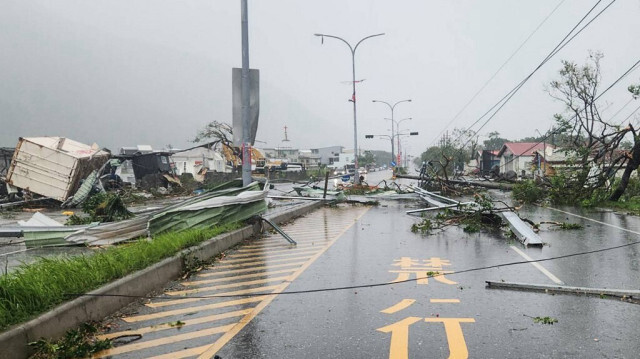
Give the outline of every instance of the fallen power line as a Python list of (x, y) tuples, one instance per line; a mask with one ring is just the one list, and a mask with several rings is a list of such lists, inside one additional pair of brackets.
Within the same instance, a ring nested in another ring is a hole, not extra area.
[[(192, 299), (234, 298), (237, 297), (256, 297), (274, 295), (285, 295), (304, 294), (368, 288), (391, 286), (404, 283), (414, 282), (422, 278), (414, 278), (395, 282), (386, 282), (346, 286), (311, 289), (304, 290), (263, 293), (224, 295), (195, 296), (183, 297), (143, 296), (129, 295), (109, 294), (73, 293), (65, 293), (66, 296), (73, 297), (91, 296), (104, 297), (120, 297), (146, 299), (167, 300)], [(448, 277), (461, 274), (517, 265), (545, 262), (549, 261), (605, 252), (632, 246), (640, 244), (640, 240), (621, 245), (557, 256), (540, 259), (517, 261), (466, 269), (449, 273), (445, 273)], [(442, 273), (434, 272), (427, 277), (432, 278), (446, 275)]]

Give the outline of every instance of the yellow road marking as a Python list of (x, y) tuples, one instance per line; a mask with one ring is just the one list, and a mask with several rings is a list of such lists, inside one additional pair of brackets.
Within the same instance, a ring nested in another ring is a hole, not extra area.
[(233, 328), (235, 324), (233, 324), (211, 328), (193, 332), (185, 333), (177, 335), (131, 344), (109, 349), (101, 352), (94, 355), (94, 358), (103, 358), (101, 357), (116, 355), (149, 348), (157, 346), (175, 343), (186, 340), (208, 336), (216, 334), (224, 333)]
[[(220, 271), (199, 273), (195, 278), (202, 278), (200, 277), (206, 278), (221, 275), (243, 273), (264, 270), (274, 268), (278, 268), (294, 266), (301, 265), (307, 261), (300, 261), (302, 262), (287, 263), (275, 265), (261, 266), (249, 268), (239, 269), (234, 270)], [(211, 268), (212, 271), (216, 268)], [(233, 278), (232, 276), (227, 278)]]
[[(244, 251), (240, 253), (236, 253), (232, 254), (226, 256), (226, 258), (233, 258), (248, 257), (253, 256), (259, 254), (265, 254), (267, 255), (281, 253), (287, 253), (292, 251), (306, 249), (316, 247), (321, 247), (324, 245), (304, 244), (306, 245), (301, 245), (289, 247), (290, 248), (280, 249), (265, 250), (259, 249), (253, 249), (249, 251)], [(240, 252), (240, 250), (237, 251)]]
[[(304, 232), (297, 233), (293, 233), (285, 232), (298, 243), (303, 242), (307, 242), (315, 240), (316, 241), (321, 241), (328, 240), (340, 232), (334, 230), (328, 231), (322, 231), (322, 233), (309, 233), (310, 229), (305, 229)], [(323, 238), (318, 238), (320, 234)]]
[(102, 340), (115, 338), (120, 336), (129, 335), (139, 335), (171, 329), (179, 329), (186, 326), (212, 322), (223, 319), (231, 318), (248, 314), (253, 308), (248, 308), (246, 309), (238, 310), (224, 313), (186, 320), (184, 320), (182, 325), (178, 326), (167, 323), (131, 330), (110, 333), (97, 336), (97, 338)]
[(156, 303), (150, 303), (144, 305), (153, 308), (163, 307), (180, 304), (189, 303), (205, 300), (213, 299), (217, 296), (228, 296), (249, 294), (267, 292), (272, 290), (278, 287), (277, 285), (273, 286), (263, 286), (254, 288), (235, 291), (220, 293), (214, 295), (206, 296), (199, 298), (187, 298), (181, 299), (168, 301), (164, 301)]
[(258, 284), (262, 284), (287, 280), (291, 277), (288, 276), (282, 276), (278, 277), (260, 279), (256, 280), (239, 282), (219, 285), (214, 286), (202, 287), (185, 290), (165, 292), (165, 294), (173, 296), (192, 294), (231, 288)]
[(408, 317), (393, 324), (377, 329), (378, 331), (386, 333), (391, 333), (390, 349), (389, 354), (389, 359), (408, 359), (408, 348), (409, 326), (423, 319), (419, 317)]
[(248, 304), (262, 301), (266, 296), (259, 296), (257, 297), (252, 297), (230, 300), (199, 306), (191, 307), (159, 312), (151, 314), (141, 315), (121, 318), (126, 322), (133, 323), (156, 319), (178, 315), (194, 313), (202, 311), (227, 307), (232, 306)]
[(213, 279), (205, 280), (200, 280), (185, 282), (180, 282), (184, 286), (195, 286), (216, 283), (225, 282), (235, 280), (247, 279), (260, 277), (264, 277), (273, 275), (278, 274), (294, 272), (297, 269), (293, 268), (289, 268), (291, 269), (286, 269), (274, 271), (268, 271), (244, 275), (225, 277)]
[(286, 258), (291, 257), (295, 255), (305, 254), (309, 253), (310, 254), (318, 250), (323, 247), (314, 248), (308, 249), (307, 248), (299, 250), (292, 249), (291, 252), (293, 253), (270, 255), (254, 255), (250, 258), (230, 259), (226, 259), (219, 262), (221, 263), (240, 263), (253, 261), (257, 259)]
[(460, 303), (460, 300), (458, 299), (430, 299), (430, 302), (433, 303)]
[(425, 322), (440, 322), (444, 324), (446, 334), (449, 348), (449, 359), (464, 359), (468, 358), (468, 351), (460, 323), (473, 323), (476, 321), (472, 318), (425, 318)]
[(252, 266), (256, 264), (274, 263), (284, 262), (305, 259), (309, 258), (313, 255), (309, 254), (301, 256), (289, 258), (269, 260), (263, 260), (251, 262), (243, 263), (239, 263), (233, 264), (216, 266), (212, 269), (219, 269), (236, 268), (243, 267)]
[(148, 358), (146, 359), (179, 359), (191, 357), (202, 354), (210, 345), (203, 345), (205, 346), (196, 347), (188, 349), (156, 356)]
[[(227, 343), (236, 335), (263, 309), (275, 299), (278, 295), (270, 295), (257, 305), (252, 312), (243, 317), (240, 322), (224, 334), (217, 340), (203, 353), (198, 357), (201, 359), (210, 359)], [(291, 281), (295, 280), (300, 275), (334, 243), (347, 231), (352, 227), (348, 226), (330, 241), (328, 245), (316, 254), (291, 276)], [(277, 294), (285, 290), (290, 285), (290, 281), (280, 285), (273, 293)], [(364, 208), (362, 212), (357, 216), (353, 222), (353, 224), (367, 212), (370, 208)]]
[(380, 311), (383, 313), (388, 314), (390, 314), (395, 313), (404, 309), (405, 309), (411, 305), (417, 300), (413, 299), (403, 299), (403, 300), (396, 304), (390, 307)]

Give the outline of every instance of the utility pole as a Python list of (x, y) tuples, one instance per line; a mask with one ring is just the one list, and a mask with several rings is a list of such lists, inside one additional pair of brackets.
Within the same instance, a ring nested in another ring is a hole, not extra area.
[(251, 174), (251, 156), (250, 133), (250, 118), (249, 73), (249, 52), (248, 29), (248, 7), (247, 0), (241, 0), (241, 17), (242, 39), (242, 71), (241, 76), (242, 94), (242, 111), (241, 115), (243, 127), (242, 140), (242, 178), (244, 187), (248, 186), (252, 181)]

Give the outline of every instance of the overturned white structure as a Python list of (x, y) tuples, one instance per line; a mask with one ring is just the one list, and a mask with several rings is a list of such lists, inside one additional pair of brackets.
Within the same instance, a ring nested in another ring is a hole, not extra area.
[(62, 137), (31, 137), (29, 138), (20, 138), (15, 150), (12, 161), (6, 176), (6, 182), (10, 185), (47, 197), (61, 201), (65, 201), (69, 197), (78, 189), (81, 181), (94, 170), (98, 169), (110, 158), (110, 153), (99, 149), (98, 145), (91, 146)]

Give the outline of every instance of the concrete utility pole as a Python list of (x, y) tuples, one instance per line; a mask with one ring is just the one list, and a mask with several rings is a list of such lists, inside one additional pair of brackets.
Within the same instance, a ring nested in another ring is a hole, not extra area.
[(352, 84), (353, 92), (351, 101), (353, 102), (353, 111), (354, 133), (354, 152), (355, 160), (354, 158), (355, 169), (354, 180), (354, 184), (359, 184), (360, 182), (358, 171), (359, 167), (358, 162), (357, 128), (356, 101), (356, 86), (355, 63), (355, 53), (359, 45), (365, 40), (373, 37), (385, 35), (382, 33), (368, 36), (363, 38), (357, 42), (355, 46), (353, 46), (348, 42), (342, 38), (332, 35), (322, 34), (316, 33), (315, 36), (332, 38), (339, 40), (345, 43), (349, 48), (351, 52), (352, 58)]
[(248, 7), (247, 0), (241, 0), (241, 7), (242, 44), (242, 73), (241, 77), (242, 91), (242, 122), (243, 126), (242, 137), (242, 174), (243, 186), (247, 186), (252, 182), (251, 173), (251, 155), (250, 132), (250, 111), (249, 80), (249, 52), (248, 29)]

